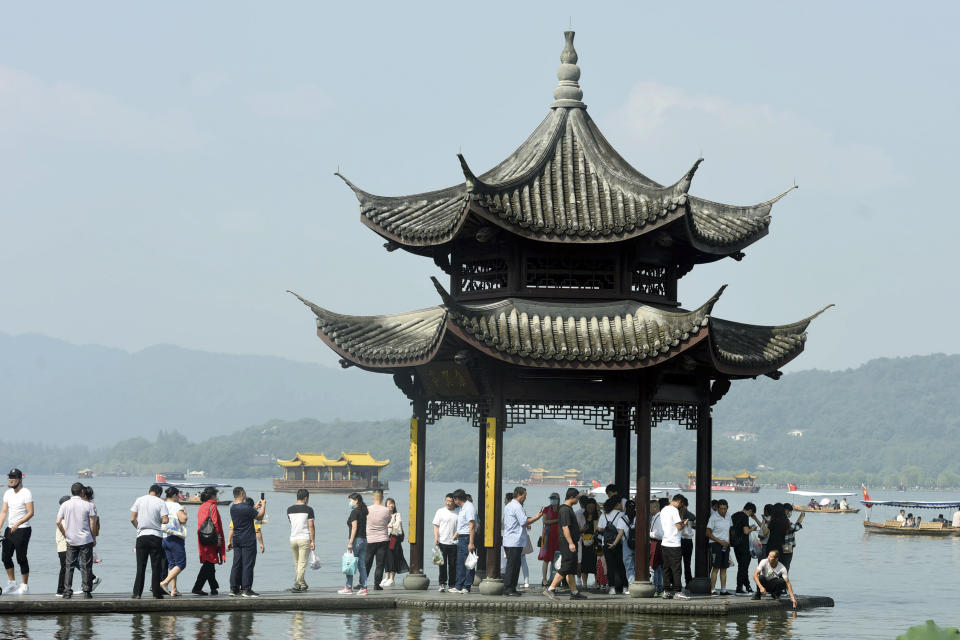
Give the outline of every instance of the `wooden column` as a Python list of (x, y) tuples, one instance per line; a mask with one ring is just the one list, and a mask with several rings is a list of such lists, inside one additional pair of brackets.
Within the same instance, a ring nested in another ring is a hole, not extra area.
[(711, 514), (710, 504), (711, 500), (712, 476), (712, 420), (710, 406), (706, 401), (698, 404), (697, 417), (697, 447), (696, 470), (696, 530), (694, 556), (695, 564), (694, 576), (698, 578), (708, 578), (707, 564), (708, 558), (708, 549), (706, 533), (707, 524)]
[(483, 522), (483, 547), (486, 552), (480, 556), (485, 557), (486, 563), (485, 579), (480, 583), (480, 593), (486, 595), (502, 595), (504, 589), (500, 573), (502, 502), (503, 435), (506, 417), (505, 406), (502, 397), (499, 393), (490, 404), (490, 409), (483, 428), (485, 443), (485, 454), (483, 483), (484, 509), (481, 515)]
[(409, 563), (410, 567), (409, 575), (404, 579), (404, 587), (408, 589), (423, 590), (428, 589), (429, 581), (424, 574), (424, 555), (425, 533), (424, 529), (425, 473), (426, 403), (422, 398), (413, 401), (413, 416), (410, 422), (410, 456), (409, 519), (407, 527), (407, 539), (409, 543), (410, 557)]
[[(484, 422), (479, 426), (478, 463), (478, 479), (477, 489), (474, 495), (474, 502), (478, 518), (484, 521), (486, 510), (486, 499), (485, 488), (487, 468), (486, 443), (486, 428)], [(482, 579), (486, 570), (486, 554), (482, 553), (483, 545), (484, 527), (480, 526), (476, 531), (475, 540), (476, 551), (479, 557), (475, 573)]]
[(614, 484), (618, 487), (620, 498), (629, 497), (630, 455), (630, 438), (629, 415), (627, 410), (620, 408), (615, 408), (614, 432), (615, 444), (614, 479)]
[(651, 450), (651, 400), (648, 394), (642, 389), (637, 409), (635, 425), (637, 466), (636, 473), (636, 520), (637, 524), (635, 532), (635, 572), (634, 581), (644, 585), (632, 585), (630, 589), (632, 597), (636, 589), (649, 587), (648, 593), (638, 591), (636, 597), (649, 597), (653, 595), (653, 588), (649, 581), (649, 528), (650, 515), (649, 510)]

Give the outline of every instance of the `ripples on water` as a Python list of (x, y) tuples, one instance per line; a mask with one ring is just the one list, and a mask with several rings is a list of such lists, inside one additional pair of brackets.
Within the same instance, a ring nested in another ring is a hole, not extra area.
[(0, 617), (0, 639), (111, 640), (128, 637), (132, 640), (196, 640), (261, 638), (299, 640), (317, 639), (370, 640), (404, 638), (414, 639), (429, 638), (476, 640), (490, 639), (591, 640), (674, 638), (712, 640), (721, 638), (761, 640), (789, 638), (798, 635), (794, 626), (798, 621), (791, 612), (762, 617), (752, 616), (735, 619), (701, 618), (686, 620), (648, 616), (585, 616), (573, 618), (521, 616), (486, 613), (481, 614), (386, 610), (379, 612), (334, 614), (311, 612), (275, 613), (236, 612), (206, 615), (133, 614), (15, 617)]

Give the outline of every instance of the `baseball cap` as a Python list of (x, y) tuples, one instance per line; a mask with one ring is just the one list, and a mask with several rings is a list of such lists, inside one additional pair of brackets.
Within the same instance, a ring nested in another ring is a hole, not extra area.
[(8, 473), (8, 478), (12, 479), (13, 478), (22, 479), (23, 475), (22, 471), (17, 468), (12, 468)]

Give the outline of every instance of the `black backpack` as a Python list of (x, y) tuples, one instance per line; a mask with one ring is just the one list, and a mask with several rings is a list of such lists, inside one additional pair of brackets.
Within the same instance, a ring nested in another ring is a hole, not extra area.
[(608, 519), (602, 533), (603, 545), (612, 545), (617, 536), (618, 531), (615, 525), (616, 518), (620, 517), (619, 511), (612, 519)]
[(219, 545), (219, 537), (216, 528), (208, 511), (207, 516), (203, 523), (200, 526), (198, 530), (198, 540), (200, 544), (207, 545)]

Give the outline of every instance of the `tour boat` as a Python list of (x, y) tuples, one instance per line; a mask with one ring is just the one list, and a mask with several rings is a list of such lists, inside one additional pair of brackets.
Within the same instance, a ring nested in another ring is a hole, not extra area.
[[(917, 526), (906, 526), (896, 519), (879, 522), (870, 521), (868, 511), (867, 518), (863, 523), (864, 531), (868, 533), (890, 535), (945, 538), (960, 535), (960, 527), (952, 527), (952, 519), (945, 522), (934, 520), (922, 522)], [(863, 493), (864, 499), (860, 501), (868, 510), (875, 507), (892, 507), (907, 510), (937, 510), (952, 518), (953, 512), (960, 508), (960, 501), (911, 501), (895, 500), (885, 501), (871, 500), (864, 486)]]
[[(232, 504), (233, 499), (219, 499), (223, 489), (231, 487), (233, 485), (214, 483), (195, 483), (169, 482), (164, 474), (156, 474), (155, 480), (157, 484), (163, 488), (171, 486), (175, 487), (186, 497), (180, 500), (180, 504), (186, 505), (197, 506), (201, 504), (200, 495), (203, 489), (210, 487), (217, 489), (217, 504), (222, 506)], [(185, 495), (183, 490), (196, 490), (191, 496), (188, 491)]]
[(850, 507), (844, 508), (831, 506), (830, 497), (846, 497), (854, 495), (853, 493), (824, 492), (802, 491), (798, 490), (796, 484), (788, 483), (788, 493), (795, 496), (801, 496), (815, 498), (822, 498), (819, 502), (813, 500), (816, 506), (795, 504), (793, 509), (800, 512), (811, 513), (853, 514), (859, 513), (859, 509)]
[[(717, 492), (758, 493), (760, 488), (756, 481), (758, 477), (744, 470), (742, 473), (727, 477), (713, 476), (712, 481), (711, 492)], [(687, 491), (696, 491), (696, 473), (692, 472), (688, 474), (688, 483), (681, 488)]]

